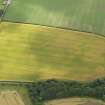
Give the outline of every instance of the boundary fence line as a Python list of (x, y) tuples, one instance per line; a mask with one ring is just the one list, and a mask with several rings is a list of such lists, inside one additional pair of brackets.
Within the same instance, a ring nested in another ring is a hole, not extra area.
[(92, 36), (99, 38), (105, 38), (105, 35), (103, 34), (98, 33), (89, 31), (85, 31), (77, 29), (70, 27), (67, 28), (67, 27), (54, 26), (41, 24), (37, 24), (25, 22), (13, 21), (8, 20), (4, 19), (2, 19), (2, 22), (8, 22), (16, 24), (22, 24), (29, 25), (33, 25), (34, 26), (35, 25), (43, 27), (53, 28), (58, 29), (71, 31), (78, 32), (82, 33), (93, 34)]
[(0, 84), (10, 84), (10, 85), (14, 84), (18, 85), (16, 84), (24, 84), (22, 85), (27, 84), (34, 84), (36, 82), (33, 82), (29, 81), (31, 82), (27, 81), (0, 81)]

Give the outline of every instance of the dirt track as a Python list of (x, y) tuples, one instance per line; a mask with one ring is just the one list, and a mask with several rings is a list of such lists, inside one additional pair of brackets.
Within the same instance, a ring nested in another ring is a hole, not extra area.
[(105, 103), (102, 101), (94, 99), (88, 98), (64, 98), (66, 99), (61, 99), (49, 101), (45, 102), (45, 105), (105, 105)]

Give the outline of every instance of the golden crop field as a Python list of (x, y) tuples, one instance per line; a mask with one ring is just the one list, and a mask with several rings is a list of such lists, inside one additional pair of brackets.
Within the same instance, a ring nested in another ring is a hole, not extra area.
[(20, 95), (15, 91), (4, 91), (0, 93), (0, 105), (25, 105)]
[(95, 79), (99, 77), (105, 76), (105, 38), (94, 34), (73, 31), (47, 27), (35, 25), (29, 25), (21, 24), (6, 22), (2, 22), (0, 25), (0, 80), (18, 80), (31, 81), (43, 79), (53, 79), (51, 78), (59, 79), (63, 79), (84, 80), (90, 80)]

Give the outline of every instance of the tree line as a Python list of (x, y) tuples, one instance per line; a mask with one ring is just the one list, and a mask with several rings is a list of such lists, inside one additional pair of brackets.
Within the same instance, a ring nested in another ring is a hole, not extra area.
[(5, 82), (0, 82), (0, 85), (4, 86), (7, 85), (11, 85), (23, 87), (27, 89), (29, 96), (32, 101), (32, 104), (35, 105), (43, 105), (43, 102), (47, 100), (57, 99), (69, 97), (87, 97), (99, 99), (105, 101), (105, 78), (101, 78), (103, 79), (97, 79), (93, 81), (89, 82), (82, 82), (70, 80), (60, 80), (52, 79), (43, 81), (33, 82), (25, 82), (27, 83), (23, 82), (24, 83), (20, 82), (21, 83), (17, 82), (15, 84), (15, 81), (11, 82), (12, 83), (8, 82), (9, 83)]
[(26, 86), (28, 90), (28, 91), (33, 103), (33, 105), (42, 105), (43, 103), (43, 101), (55, 99), (70, 97), (90, 97), (103, 100), (104, 102), (105, 100), (105, 78), (101, 79), (98, 79), (91, 82), (85, 82), (71, 81), (59, 80), (51, 79), (53, 80), (40, 81), (36, 83), (29, 85)]

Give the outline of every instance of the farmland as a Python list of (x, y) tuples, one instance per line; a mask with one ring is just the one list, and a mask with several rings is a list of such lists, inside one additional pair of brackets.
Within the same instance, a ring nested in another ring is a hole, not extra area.
[(45, 101), (45, 105), (105, 105), (105, 103), (101, 101), (93, 99), (83, 98), (69, 98), (65, 99), (54, 100), (46, 102)]
[[(29, 99), (28, 91), (25, 87), (18, 85), (14, 84), (16, 83), (6, 82), (8, 83), (4, 82), (6, 83), (0, 81), (0, 105), (8, 105), (8, 104), (12, 105), (12, 102), (16, 103), (16, 100), (19, 101), (17, 100), (24, 101), (24, 104), (27, 105), (32, 105), (31, 102), (30, 97)], [(20, 99), (17, 97), (22, 97)], [(6, 100), (8, 101), (10, 102), (6, 102)], [(18, 103), (18, 105), (22, 105), (20, 104)], [(9, 99), (6, 98), (10, 97), (9, 98)], [(15, 105), (14, 103), (13, 105)]]
[(6, 22), (2, 22), (0, 26), (0, 50), (1, 48), (0, 55), (0, 79), (3, 80), (16, 80), (33, 81), (43, 79), (52, 79), (50, 78), (63, 79), (84, 80), (90, 80), (95, 79), (99, 77), (103, 77), (105, 72), (105, 38), (103, 37), (99, 37), (93, 34), (79, 32), (73, 31), (54, 28), (37, 26), (33, 25), (18, 24)]
[(91, 32), (103, 35), (105, 35), (105, 11), (104, 13), (105, 7), (104, 8), (105, 2), (105, 0), (29, 0), (12, 0), (12, 4), (9, 7), (5, 15), (4, 20), (15, 22), (19, 22), (37, 24), (50, 26), (57, 27), (75, 29), (82, 31)]
[(1, 92), (0, 97), (0, 105), (25, 105), (19, 94), (15, 91), (3, 91), (5, 92)]
[[(0, 0), (0, 105), (70, 105), (105, 105), (105, 103), (96, 99), (98, 99), (105, 101), (105, 38), (105, 0), (16, 0), (8, 1)], [(10, 5), (7, 4), (11, 1)], [(73, 98), (77, 96), (79, 98)], [(97, 98), (93, 100), (92, 98)]]

